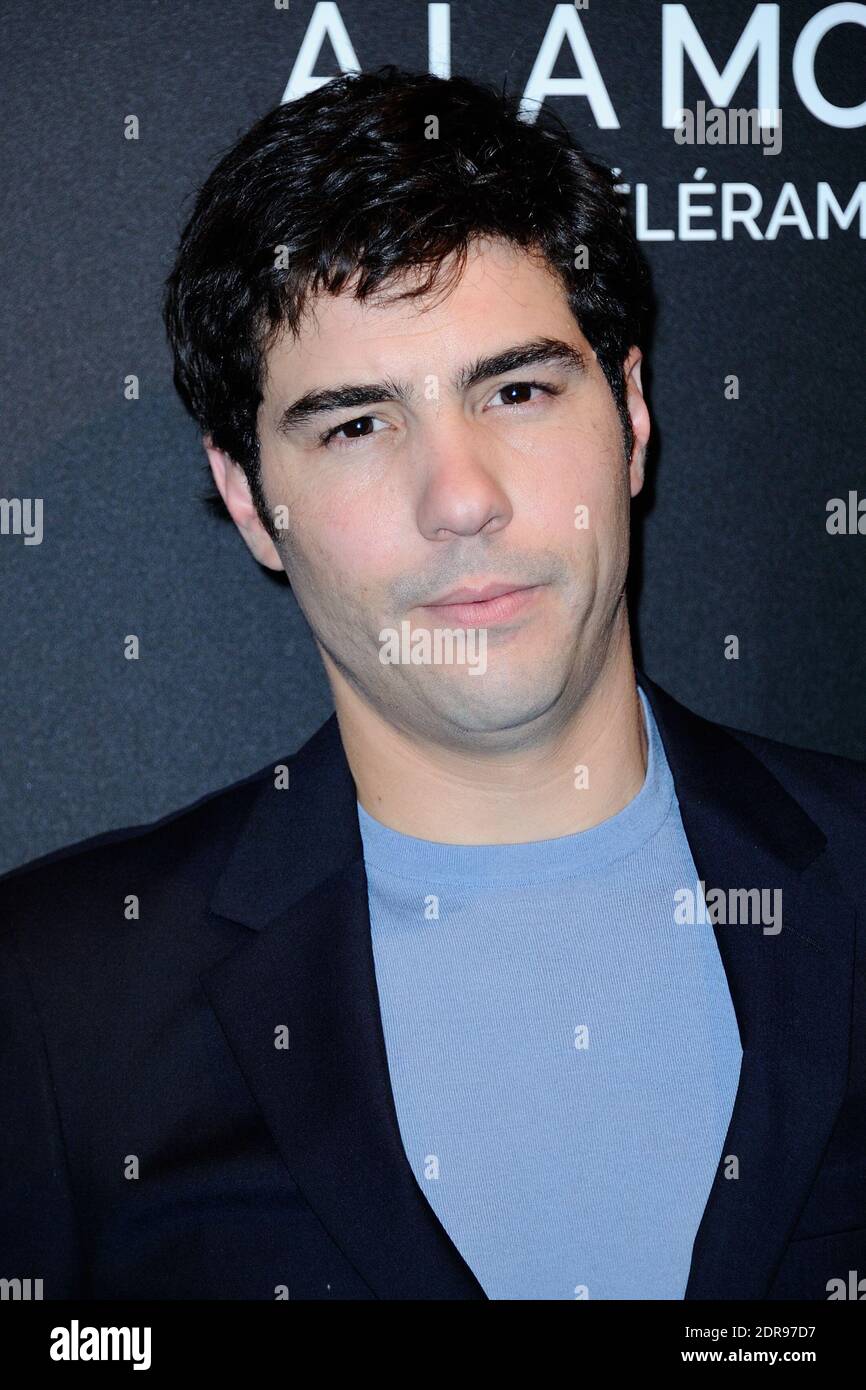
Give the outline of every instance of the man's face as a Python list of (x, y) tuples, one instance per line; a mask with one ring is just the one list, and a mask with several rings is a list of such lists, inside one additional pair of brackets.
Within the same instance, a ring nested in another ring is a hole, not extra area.
[[(636, 438), (632, 461), (624, 457), (622, 426), (608, 382), (569, 309), (562, 286), (541, 263), (501, 243), (476, 243), (458, 284), (445, 298), (361, 305), (348, 294), (318, 298), (298, 340), (285, 336), (270, 350), (258, 425), (263, 486), (272, 513), (288, 519), (276, 547), (333, 682), (347, 681), (389, 724), (455, 747), (526, 745), (567, 717), (599, 669), (614, 634), (624, 622), (630, 495), (639, 491), (649, 420), (640, 390), (639, 351), (630, 353), (628, 403)], [(511, 618), (486, 622), (486, 670), (473, 676), (468, 663), (382, 664), (383, 630), (454, 628), (448, 613), (426, 607), (456, 587), (480, 588), (494, 581), (534, 588)], [(556, 358), (466, 381), (479, 361), (543, 340), (566, 344), (583, 362)], [(283, 419), (288, 408), (310, 393), (387, 382), (390, 390), (345, 406)]]

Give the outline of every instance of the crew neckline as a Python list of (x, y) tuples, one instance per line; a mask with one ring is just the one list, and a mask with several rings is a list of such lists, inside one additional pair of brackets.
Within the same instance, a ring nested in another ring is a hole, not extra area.
[(548, 839), (513, 843), (469, 845), (429, 840), (412, 836), (388, 827), (370, 815), (356, 798), (356, 803), (366, 867), (403, 879), (409, 877), (454, 881), (483, 880), (516, 882), (591, 872), (637, 850), (657, 833), (669, 814), (674, 797), (674, 785), (652, 709), (642, 687), (638, 686), (648, 744), (647, 770), (640, 790), (620, 811), (591, 828)]

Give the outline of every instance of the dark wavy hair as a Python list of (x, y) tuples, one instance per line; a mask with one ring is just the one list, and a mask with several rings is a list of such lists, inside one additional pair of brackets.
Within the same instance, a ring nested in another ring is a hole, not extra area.
[(197, 196), (166, 285), (163, 315), (174, 361), (175, 387), (200, 428), (244, 470), (262, 523), (274, 534), (261, 485), (256, 425), (266, 353), (281, 330), (297, 335), (308, 296), (339, 293), (357, 271), (356, 297), (360, 302), (411, 268), (418, 271), (399, 299), (427, 295), (433, 290), (445, 259), (455, 253), (452, 279), (460, 277), (472, 239), (490, 235), (543, 258), (562, 281), (572, 313), (595, 352), (613, 393), (629, 455), (633, 438), (625, 402), (624, 360), (633, 344), (642, 345), (650, 277), (610, 168), (583, 152), (559, 118), (542, 109), (534, 125), (521, 116), (518, 99), (459, 75), (447, 79), (387, 65), (371, 73), (345, 75), (265, 114), (219, 161)]

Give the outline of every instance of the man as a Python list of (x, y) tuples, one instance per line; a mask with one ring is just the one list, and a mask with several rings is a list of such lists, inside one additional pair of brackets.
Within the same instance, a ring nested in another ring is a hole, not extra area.
[(610, 175), (549, 121), (521, 122), (514, 103), (470, 82), (386, 70), (337, 80), (263, 118), (220, 163), (201, 192), (170, 277), (165, 311), (179, 391), (200, 426), (215, 486), (254, 557), (288, 576), (333, 688), (335, 713), (298, 753), (153, 825), (111, 832), (8, 874), (3, 881), (3, 1275), (43, 1278), (45, 1297), (323, 1299), (825, 1299), (866, 1260), (866, 1003), (851, 874), (864, 845), (864, 768), (706, 722), (634, 669), (626, 601), (630, 501), (641, 489), (651, 422), (640, 382), (647, 278)]

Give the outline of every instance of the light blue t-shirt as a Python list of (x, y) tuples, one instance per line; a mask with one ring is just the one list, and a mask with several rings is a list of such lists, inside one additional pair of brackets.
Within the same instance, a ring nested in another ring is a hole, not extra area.
[(738, 1028), (712, 925), (675, 923), (675, 893), (698, 882), (671, 775), (649, 703), (640, 690), (649, 743), (647, 772), (641, 791), (617, 814), (588, 831), (522, 844), (456, 845), (417, 839), (384, 826), (357, 804), (367, 873), (374, 960), (390, 1076), (404, 1149), (417, 1181), (440, 1221), (491, 1299), (680, 1299), (684, 1296), (696, 1233), (718, 1165), (735, 1098), (742, 1054)]

